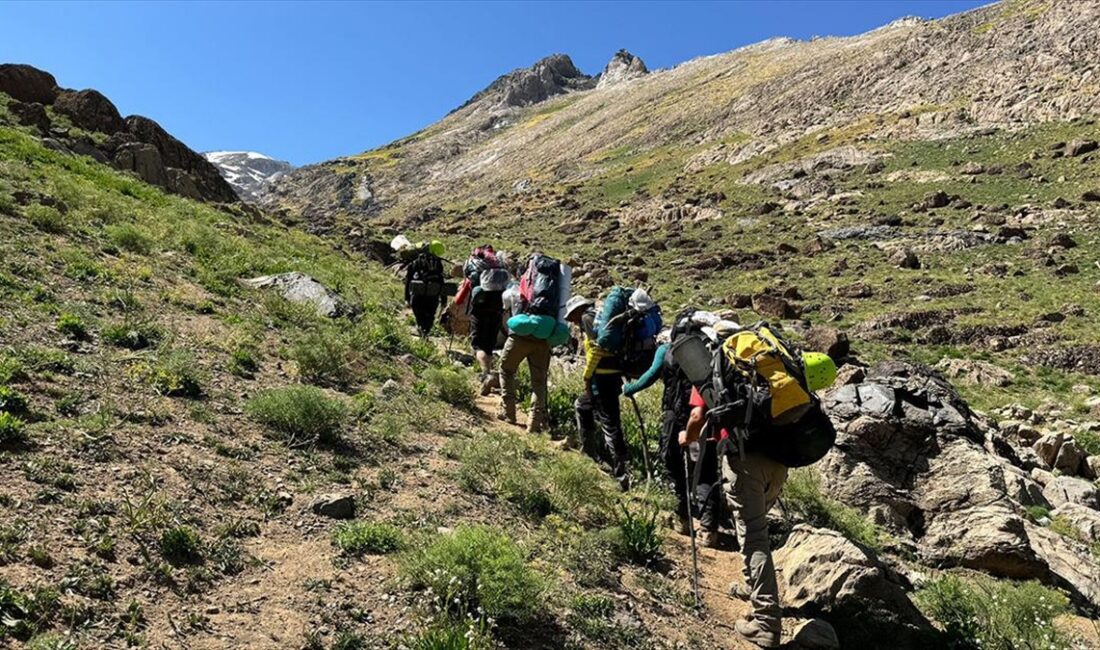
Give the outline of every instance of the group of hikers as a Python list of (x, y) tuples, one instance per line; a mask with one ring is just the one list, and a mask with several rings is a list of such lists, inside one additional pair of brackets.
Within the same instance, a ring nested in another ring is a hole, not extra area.
[[(499, 390), (502, 396), (498, 419), (517, 424), (517, 372), (525, 360), (530, 373), (531, 403), (526, 429), (533, 434), (548, 429), (547, 399), (550, 365), (555, 349), (569, 349), (575, 331), (583, 357), (583, 388), (574, 402), (578, 441), (568, 441), (608, 469), (623, 490), (631, 489), (631, 475), (620, 400), (626, 396), (642, 420), (634, 396), (659, 382), (663, 386), (660, 460), (678, 498), (676, 528), (692, 538), (693, 560), (696, 543), (718, 548), (720, 527), (731, 520), (744, 561), (745, 582), (731, 585), (730, 595), (750, 601), (751, 614), (734, 625), (737, 633), (760, 648), (780, 645), (781, 611), (766, 516), (778, 499), (789, 469), (817, 462), (832, 447), (836, 435), (815, 394), (834, 383), (837, 365), (825, 353), (802, 352), (785, 338), (780, 328), (763, 322), (747, 327), (702, 310), (683, 309), (665, 329), (661, 310), (644, 288), (613, 287), (600, 303), (571, 293), (571, 268), (559, 261), (536, 251), (519, 266), (487, 244), (475, 248), (461, 267), (461, 284), (449, 286), (444, 273), (443, 246), (438, 242), (413, 245), (403, 241), (406, 276), (406, 300), (424, 337), (431, 331), (438, 313), (452, 295), (455, 305), (443, 318), (453, 317), (456, 307), (469, 318), (471, 344), (479, 366), (482, 396)], [(499, 349), (499, 372), (494, 372), (494, 360)], [(698, 604), (698, 571), (694, 585)]]

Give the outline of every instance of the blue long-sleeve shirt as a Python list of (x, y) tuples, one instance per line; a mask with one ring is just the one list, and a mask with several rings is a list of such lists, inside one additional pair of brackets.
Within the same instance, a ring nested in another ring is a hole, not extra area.
[(660, 378), (662, 367), (665, 361), (666, 354), (669, 348), (669, 344), (662, 344), (655, 352), (653, 361), (650, 367), (636, 380), (627, 384), (624, 388), (623, 393), (625, 396), (629, 397), (650, 387)]

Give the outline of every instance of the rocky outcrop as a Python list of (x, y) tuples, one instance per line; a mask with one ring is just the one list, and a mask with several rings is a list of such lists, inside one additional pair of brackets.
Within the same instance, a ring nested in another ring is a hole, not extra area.
[(53, 106), (55, 110), (68, 116), (76, 126), (89, 131), (95, 131), (105, 133), (109, 135), (125, 129), (126, 125), (114, 104), (107, 98), (97, 91), (89, 89), (78, 91), (61, 91)]
[(477, 94), (457, 110), (476, 104), (491, 106), (522, 107), (543, 101), (554, 96), (577, 90), (589, 89), (594, 86), (594, 80), (577, 69), (569, 56), (562, 54), (554, 54), (539, 61), (529, 68), (518, 69), (501, 76), (485, 89)]
[[(232, 203), (238, 200), (233, 188), (222, 178), (217, 168), (164, 130), (155, 121), (139, 116), (122, 117), (112, 102), (97, 90), (87, 89), (78, 91), (58, 88), (53, 75), (26, 65), (2, 64), (0, 68), (0, 91), (10, 95), (9, 111), (20, 125), (36, 127), (49, 148), (69, 154), (89, 156), (98, 162), (111, 164), (121, 170), (132, 172), (144, 181), (176, 194), (198, 200)], [(53, 128), (46, 106), (69, 119), (73, 125), (84, 131), (106, 134), (109, 138), (100, 140), (83, 133), (70, 134), (67, 128)]]
[(1068, 477), (1050, 477), (1040, 493), (1034, 481), (996, 451), (1010, 452), (991, 422), (973, 412), (942, 376), (924, 367), (892, 361), (872, 368), (863, 383), (843, 386), (833, 391), (824, 402), (838, 430), (837, 447), (821, 462), (820, 473), (831, 495), (864, 511), (905, 543), (911, 544), (923, 562), (936, 566), (962, 566), (1009, 578), (1037, 579), (1066, 588), (1077, 600), (1097, 605), (1095, 579), (1084, 580), (1082, 570), (1063, 560), (1064, 549), (1024, 515), (1023, 506), (1044, 503), (1055, 506), (1071, 502), (1095, 508), (1096, 491), (1085, 481)]
[(332, 318), (354, 315), (357, 311), (339, 295), (308, 275), (298, 272), (291, 272), (272, 276), (265, 276), (241, 281), (244, 285), (254, 289), (269, 288), (277, 290), (283, 298), (293, 303), (313, 306), (320, 315)]
[(45, 104), (52, 104), (57, 97), (59, 91), (56, 80), (51, 74), (28, 65), (20, 64), (0, 64), (0, 91), (21, 102)]
[(642, 59), (622, 48), (612, 58), (599, 76), (596, 87), (599, 89), (622, 83), (645, 76), (649, 72)]
[(822, 616), (835, 628), (842, 647), (873, 647), (878, 640), (890, 637), (896, 649), (934, 647), (936, 633), (907, 597), (905, 581), (881, 565), (874, 556), (836, 532), (798, 523), (793, 529), (785, 545), (773, 554), (784, 606), (800, 615)]

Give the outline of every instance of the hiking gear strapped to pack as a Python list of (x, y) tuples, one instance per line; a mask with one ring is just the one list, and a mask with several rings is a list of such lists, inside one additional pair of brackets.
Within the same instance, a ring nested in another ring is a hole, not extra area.
[(465, 279), (457, 301), (461, 304), (469, 300), (467, 306), (468, 312), (474, 308), (490, 304), (500, 304), (501, 294), (507, 289), (510, 281), (510, 275), (496, 254), (492, 246), (486, 245), (474, 249), (463, 268)]
[(802, 359), (805, 372), (806, 384), (810, 391), (816, 392), (828, 388), (835, 382), (837, 375), (836, 363), (826, 354), (818, 352), (807, 352), (802, 354)]
[[(807, 383), (802, 354), (778, 333), (777, 328), (762, 322), (739, 331), (725, 340), (717, 352), (712, 353), (700, 336), (682, 337), (673, 344), (672, 353), (684, 373), (699, 391), (707, 405), (710, 429), (725, 429), (735, 440), (724, 440), (720, 449), (734, 443), (742, 457), (746, 450), (759, 452), (789, 467), (805, 466), (820, 460), (835, 443), (836, 432)], [(815, 373), (827, 374), (826, 369), (815, 365)], [(710, 357), (709, 373), (705, 368)]]
[(561, 302), (561, 265), (559, 261), (544, 255), (535, 253), (532, 257), (525, 272), (520, 281), (520, 293), (525, 305), (524, 313), (549, 316), (557, 318)]
[(407, 264), (406, 281), (406, 290), (407, 298), (414, 298), (421, 297), (430, 298), (443, 296), (445, 289), (445, 279), (442, 261), (439, 256), (433, 253), (430, 246), (422, 246)]
[(657, 337), (663, 326), (660, 308), (643, 289), (632, 289), (613, 286), (596, 320), (596, 346), (620, 358), (623, 375), (632, 378), (640, 377), (652, 364), (657, 346)]

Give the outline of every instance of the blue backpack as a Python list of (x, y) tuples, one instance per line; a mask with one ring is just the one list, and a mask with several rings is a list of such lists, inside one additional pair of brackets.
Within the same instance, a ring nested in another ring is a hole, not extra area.
[(640, 377), (652, 364), (657, 347), (656, 339), (663, 326), (662, 315), (659, 306), (655, 305), (643, 311), (630, 307), (630, 299), (635, 290), (623, 287), (614, 287), (610, 292), (596, 320), (597, 345), (619, 358), (623, 374), (630, 379)]

